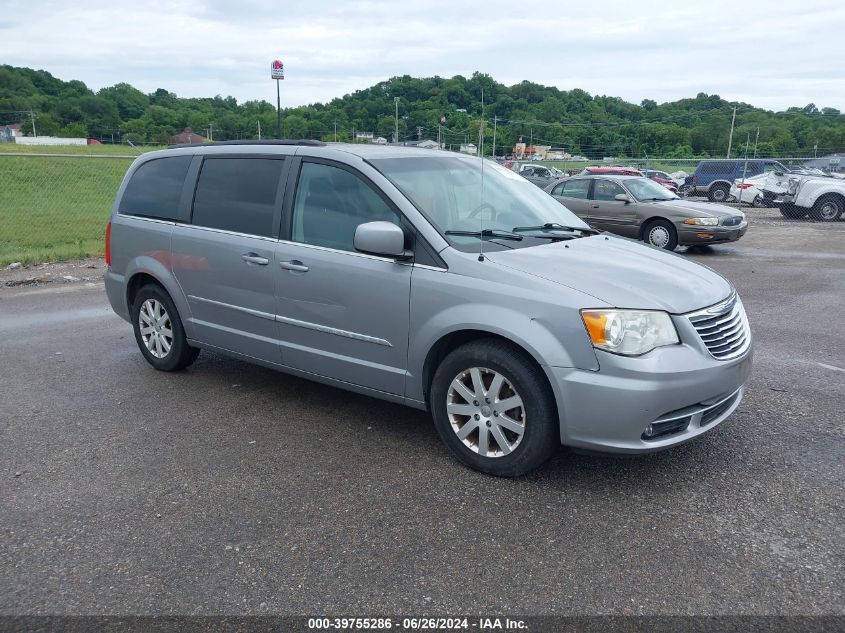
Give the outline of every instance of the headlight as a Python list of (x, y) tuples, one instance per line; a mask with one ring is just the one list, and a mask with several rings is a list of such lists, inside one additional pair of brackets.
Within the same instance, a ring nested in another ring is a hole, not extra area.
[(655, 311), (623, 310), (584, 310), (581, 314), (594, 347), (618, 354), (633, 356), (644, 354), (658, 347), (680, 343), (677, 332), (667, 312)]
[(684, 224), (692, 225), (713, 226), (720, 224), (718, 218), (714, 217), (709, 217), (707, 218), (688, 218), (683, 221)]

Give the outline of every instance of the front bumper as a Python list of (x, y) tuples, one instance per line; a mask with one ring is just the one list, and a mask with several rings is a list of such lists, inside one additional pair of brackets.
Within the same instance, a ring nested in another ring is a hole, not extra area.
[[(752, 367), (752, 347), (736, 359), (721, 362), (710, 355), (685, 317), (674, 316), (682, 344), (657, 349), (639, 358), (624, 357), (597, 350), (600, 367), (599, 372), (569, 368), (552, 368), (559, 405), (562, 444), (593, 451), (623, 453), (644, 453), (664, 449), (690, 440), (716, 427), (734, 412), (743, 397), (743, 388)], [(643, 437), (650, 424), (657, 436), (649, 440)], [(659, 436), (667, 428), (672, 431)]]
[(747, 221), (743, 221), (742, 223), (736, 226), (705, 226), (687, 225), (682, 223), (676, 224), (678, 231), (678, 242), (682, 245), (698, 245), (729, 242), (735, 241), (741, 238), (746, 232), (748, 225)]

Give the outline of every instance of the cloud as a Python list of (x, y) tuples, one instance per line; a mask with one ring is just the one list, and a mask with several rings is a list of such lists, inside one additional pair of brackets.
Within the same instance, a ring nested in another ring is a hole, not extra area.
[(182, 96), (232, 95), (239, 99), (274, 99), (275, 88), (269, 77), (269, 62), (278, 57), (285, 61), (286, 79), (282, 87), (284, 106), (326, 101), (396, 75), (449, 76), (480, 70), (509, 85), (525, 79), (566, 89), (576, 88), (638, 102), (647, 97), (662, 102), (706, 92), (772, 109), (811, 103), (845, 109), (839, 40), (845, 29), (845, 4), (814, 0), (744, 3), (716, 0), (692, 6), (654, 1), (550, 4), (530, 7), (509, 1), (472, 2), (416, 1), (410, 6), (381, 1), (309, 2), (190, 0), (138, 3), (121, 0), (30, 4), (14, 0), (6, 5), (0, 36), (0, 58), (5, 63), (45, 69), (64, 79), (80, 79), (95, 90), (124, 80), (147, 92), (163, 87)]

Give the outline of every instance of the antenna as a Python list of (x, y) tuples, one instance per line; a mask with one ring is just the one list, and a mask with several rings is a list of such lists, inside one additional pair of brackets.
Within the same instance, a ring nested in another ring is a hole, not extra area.
[[(484, 169), (483, 146), (484, 105), (484, 92), (482, 86), (481, 93), (481, 116), (479, 130), (479, 153), (481, 164), (481, 176), (480, 199), (479, 207), (482, 207), (484, 203)], [(483, 207), (479, 213), (480, 231), (479, 229), (480, 248), (478, 261), (484, 262), (483, 245), (484, 239), (483, 230)]]

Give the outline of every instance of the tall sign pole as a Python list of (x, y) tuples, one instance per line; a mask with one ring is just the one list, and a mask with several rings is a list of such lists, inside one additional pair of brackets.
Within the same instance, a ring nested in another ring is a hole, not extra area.
[(280, 80), (284, 80), (284, 66), (281, 60), (274, 60), (271, 64), (271, 79), (275, 79), (277, 83), (277, 132), (276, 136), (278, 140), (282, 138), (282, 119), (280, 103)]

